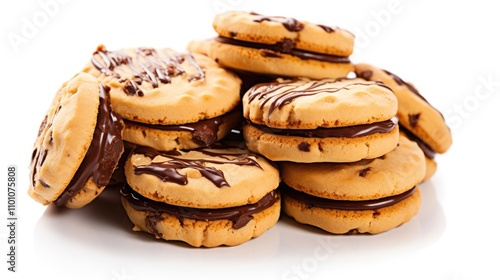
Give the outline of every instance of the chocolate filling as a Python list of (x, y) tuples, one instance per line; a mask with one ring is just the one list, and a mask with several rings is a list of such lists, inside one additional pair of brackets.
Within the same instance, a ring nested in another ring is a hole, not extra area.
[[(215, 38), (216, 41), (221, 43), (234, 45), (244, 47), (263, 50), (263, 56), (270, 57), (275, 57), (280, 58), (279, 53), (292, 55), (304, 60), (315, 60), (333, 63), (350, 63), (350, 59), (347, 57), (338, 56), (334, 55), (324, 54), (302, 50), (294, 48), (295, 44), (289, 39), (285, 39), (283, 42), (271, 45), (237, 40), (219, 36)], [(277, 54), (272, 52), (277, 52)]]
[(205, 221), (224, 220), (228, 220), (232, 221), (232, 228), (237, 229), (244, 227), (253, 217), (252, 215), (260, 212), (270, 207), (279, 201), (279, 193), (273, 190), (256, 203), (233, 207), (216, 209), (202, 209), (187, 207), (182, 207), (151, 200), (142, 196), (133, 190), (127, 184), (121, 188), (121, 193), (123, 196), (134, 209), (138, 211), (145, 211), (156, 214), (163, 213), (169, 214), (177, 217), (182, 223), (182, 219), (191, 219)]
[(103, 187), (107, 185), (124, 149), (121, 133), (123, 126), (120, 117), (111, 110), (109, 92), (110, 88), (100, 84), (100, 92), (97, 122), (91, 143), (85, 156), (80, 166), (73, 177), (73, 178), (64, 191), (54, 202), (57, 206), (62, 206), (68, 203), (77, 193), (83, 189), (87, 181), (91, 178), (98, 187)]
[(307, 203), (310, 208), (315, 207), (325, 208), (330, 209), (347, 210), (351, 211), (374, 210), (393, 205), (411, 196), (416, 191), (416, 186), (407, 191), (397, 195), (382, 198), (374, 200), (362, 200), (358, 201), (346, 200), (335, 200), (313, 196), (300, 191), (298, 191), (282, 183), (280, 186), (280, 190), (286, 195), (296, 200)]
[(241, 119), (241, 111), (237, 110), (234, 110), (224, 115), (209, 119), (201, 120), (197, 122), (178, 125), (169, 125), (151, 124), (136, 122), (129, 120), (124, 120), (125, 124), (130, 126), (131, 125), (142, 126), (154, 129), (166, 131), (184, 131), (191, 132), (192, 136), (192, 141), (199, 145), (204, 146), (208, 146), (214, 143), (218, 140), (218, 135), (219, 127), (225, 122), (234, 122), (234, 119)]
[(264, 132), (274, 134), (288, 136), (311, 137), (321, 138), (336, 137), (344, 137), (349, 138), (360, 137), (378, 133), (387, 133), (392, 131), (398, 124), (398, 119), (395, 117), (385, 121), (368, 124), (357, 125), (353, 126), (329, 128), (303, 129), (280, 129), (252, 123), (251, 124)]

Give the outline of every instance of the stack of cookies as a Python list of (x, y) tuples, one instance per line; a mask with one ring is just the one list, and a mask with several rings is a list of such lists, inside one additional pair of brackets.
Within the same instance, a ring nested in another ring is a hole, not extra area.
[(96, 49), (83, 70), (61, 86), (40, 128), (32, 158), (30, 195), (39, 203), (78, 208), (86, 206), (109, 185), (119, 185), (122, 204), (136, 231), (144, 231), (160, 239), (182, 241), (196, 247), (234, 246), (259, 236), (277, 223), (282, 212), (299, 222), (315, 226), (335, 234), (383, 232), (407, 222), (418, 213), (421, 202), (418, 184), (431, 177), (435, 170), (434, 152), (444, 153), (451, 144), (451, 137), (442, 117), (412, 86), (390, 72), (365, 64), (353, 64), (349, 58), (353, 51), (354, 35), (345, 30), (289, 18), (231, 11), (216, 16), (213, 22), (218, 38), (190, 42), (185, 53), (166, 48), (132, 48), (109, 51), (102, 45)]

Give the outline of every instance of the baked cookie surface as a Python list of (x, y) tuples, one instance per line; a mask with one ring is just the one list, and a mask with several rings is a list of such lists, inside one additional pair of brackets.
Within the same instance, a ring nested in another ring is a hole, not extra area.
[(97, 79), (85, 73), (80, 73), (62, 85), (55, 97), (40, 127), (34, 147), (31, 164), (31, 185), (28, 192), (32, 198), (43, 204), (48, 204), (53, 202), (57, 205), (72, 208), (79, 208), (91, 202), (107, 185), (123, 151), (122, 135), (123, 123), (120, 117), (113, 112), (110, 107), (109, 88), (99, 84)]

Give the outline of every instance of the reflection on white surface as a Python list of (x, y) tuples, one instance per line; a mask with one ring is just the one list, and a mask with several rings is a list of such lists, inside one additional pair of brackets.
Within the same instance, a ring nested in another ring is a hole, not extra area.
[[(52, 206), (48, 207), (37, 223), (34, 234), (35, 250), (39, 264), (39, 273), (57, 273), (58, 269), (70, 269), (78, 272), (77, 278), (110, 279), (142, 279), (167, 271), (172, 275), (195, 276), (201, 277), (208, 273), (224, 276), (237, 275), (247, 270), (240, 278), (256, 273), (264, 274), (273, 279), (305, 279), (332, 269), (336, 269), (336, 276), (353, 270), (356, 263), (370, 264), (374, 267), (397, 256), (399, 261), (436, 241), (444, 231), (446, 222), (443, 211), (437, 200), (432, 180), (421, 185), (423, 203), (419, 214), (406, 224), (392, 230), (376, 235), (332, 235), (311, 226), (298, 224), (292, 219), (283, 215), (276, 226), (257, 238), (236, 247), (194, 248), (182, 242), (173, 242), (155, 239), (151, 234), (132, 231), (132, 225), (121, 206), (118, 188), (108, 188), (93, 202), (84, 208), (76, 210), (62, 209)], [(253, 267), (260, 267), (255, 271), (248, 271)], [(196, 269), (191, 266), (196, 263)]]

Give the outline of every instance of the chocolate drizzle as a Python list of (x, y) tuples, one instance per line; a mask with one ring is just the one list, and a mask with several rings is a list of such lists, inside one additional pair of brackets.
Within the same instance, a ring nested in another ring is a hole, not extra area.
[(113, 77), (119, 80), (123, 85), (124, 92), (130, 95), (144, 96), (144, 93), (139, 86), (144, 82), (150, 83), (153, 88), (157, 88), (161, 84), (166, 84), (171, 83), (173, 77), (176, 77), (187, 73), (181, 65), (187, 59), (190, 65), (196, 69), (197, 74), (188, 78), (188, 82), (205, 79), (204, 71), (196, 61), (191, 53), (182, 54), (166, 49), (140, 48), (135, 48), (135, 55), (131, 56), (123, 51), (107, 51), (104, 46), (99, 46), (92, 56), (91, 63), (104, 75)]
[(178, 151), (160, 152), (148, 147), (139, 147), (134, 150), (133, 154), (142, 154), (152, 160), (159, 156), (165, 157), (167, 160), (153, 162), (149, 165), (139, 165), (134, 168), (134, 174), (138, 175), (145, 174), (149, 174), (157, 177), (161, 179), (165, 182), (170, 182), (181, 185), (185, 185), (189, 182), (187, 176), (179, 173), (178, 170), (189, 168), (197, 170), (201, 173), (201, 175), (218, 187), (230, 186), (226, 180), (222, 171), (213, 167), (207, 166), (206, 163), (221, 164), (231, 164), (243, 166), (253, 166), (263, 169), (255, 159), (251, 158), (252, 155), (248, 153), (238, 154), (234, 154), (212, 151), (208, 149), (195, 149), (208, 157), (193, 159), (182, 158), (182, 153)]
[(135, 210), (149, 212), (148, 217), (148, 224), (153, 228), (153, 232), (157, 236), (158, 232), (154, 227), (159, 220), (158, 216), (164, 213), (175, 216), (180, 220), (182, 225), (182, 219), (191, 219), (203, 221), (228, 220), (232, 221), (232, 228), (237, 229), (244, 227), (253, 217), (252, 215), (260, 212), (270, 207), (279, 201), (280, 197), (278, 191), (272, 191), (266, 195), (256, 203), (246, 205), (227, 208), (213, 209), (202, 209), (187, 207), (182, 207), (151, 200), (142, 196), (133, 190), (128, 186), (124, 186), (121, 190), (122, 195)]
[(252, 21), (261, 23), (259, 22), (267, 21), (281, 23), (288, 31), (292, 32), (296, 32), (300, 31), (304, 28), (304, 24), (301, 22), (293, 18), (288, 17), (274, 16), (263, 16), (257, 13), (251, 12), (253, 13), (249, 13), (254, 16), (258, 16), (259, 17), (255, 19)]
[(393, 130), (397, 126), (398, 122), (397, 118), (394, 117), (388, 120), (374, 123), (342, 127), (327, 128), (305, 129), (280, 129), (252, 123), (252, 125), (265, 132), (280, 135), (288, 136), (311, 137), (321, 138), (334, 137), (344, 137), (349, 138), (360, 137), (377, 133), (387, 133)]
[[(276, 109), (280, 109), (284, 106), (291, 103), (294, 100), (301, 97), (316, 95), (322, 93), (335, 93), (342, 90), (348, 90), (350, 87), (359, 85), (366, 86), (375, 85), (387, 88), (386, 86), (380, 83), (367, 82), (367, 83), (356, 82), (340, 87), (336, 87), (335, 82), (339, 80), (313, 80), (298, 86), (295, 84), (298, 80), (295, 79), (287, 81), (264, 83), (256, 85), (249, 90), (248, 97), (249, 102), (254, 102), (254, 100), (259, 100), (261, 110), (268, 102), (269, 104), (268, 116)], [(328, 85), (328, 88), (323, 86)], [(346, 78), (341, 78), (341, 80)]]
[[(301, 59), (306, 60), (310, 59), (313, 60), (323, 61), (333, 63), (350, 63), (349, 57), (345, 57), (333, 55), (325, 54), (302, 50), (294, 48), (295, 45), (292, 40), (286, 39), (282, 42), (275, 44), (266, 44), (243, 41), (219, 36), (214, 40), (221, 43), (262, 50), (261, 51), (261, 55), (265, 57), (271, 57), (280, 58), (279, 53), (292, 55)], [(290, 41), (294, 47), (291, 49)]]
[(280, 189), (284, 195), (289, 196), (294, 199), (308, 204), (310, 208), (317, 207), (330, 209), (347, 210), (352, 211), (375, 210), (393, 205), (411, 196), (416, 191), (416, 186), (407, 191), (397, 195), (382, 198), (374, 200), (336, 200), (318, 197), (296, 190), (283, 183), (281, 184)]
[(103, 187), (107, 185), (122, 153), (124, 149), (124, 146), (121, 135), (123, 124), (120, 117), (111, 110), (109, 92), (110, 88), (100, 84), (100, 100), (96, 126), (90, 146), (80, 166), (76, 172), (73, 178), (64, 191), (54, 203), (58, 206), (62, 206), (69, 202), (73, 196), (83, 189), (87, 181), (91, 178), (98, 187)]

